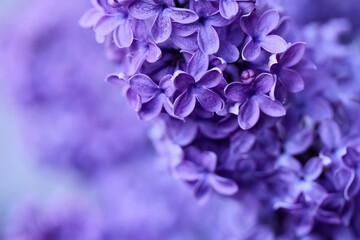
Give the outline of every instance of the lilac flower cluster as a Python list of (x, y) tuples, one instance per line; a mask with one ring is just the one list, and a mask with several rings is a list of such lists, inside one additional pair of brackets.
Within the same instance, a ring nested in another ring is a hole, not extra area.
[(232, 195), (235, 200), (244, 192), (253, 194), (261, 203), (262, 210), (258, 217), (258, 230), (251, 235), (239, 239), (345, 239), (360, 239), (360, 216), (357, 212), (359, 208), (360, 172), (359, 124), (357, 114), (359, 110), (359, 77), (357, 72), (359, 57), (352, 47), (341, 42), (342, 26), (348, 26), (335, 21), (323, 26), (316, 24), (288, 34), (289, 18), (282, 12), (271, 7), (270, 1), (255, 2), (251, 1), (146, 1), (142, 0), (118, 1), (97, 0), (80, 21), (83, 26), (94, 27), (98, 41), (106, 41), (112, 59), (117, 62), (121, 73), (110, 75), (108, 81), (121, 85), (126, 91), (127, 98), (141, 119), (148, 120), (156, 118), (159, 122), (154, 131), (153, 138), (160, 153), (167, 159), (174, 174), (188, 185), (200, 201), (206, 201), (213, 191), (223, 195)]

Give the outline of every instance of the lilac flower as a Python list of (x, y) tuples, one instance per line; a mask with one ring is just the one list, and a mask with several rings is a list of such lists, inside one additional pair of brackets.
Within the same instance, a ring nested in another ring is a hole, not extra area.
[(285, 51), (287, 47), (286, 41), (278, 35), (268, 35), (278, 26), (280, 17), (276, 10), (269, 10), (265, 12), (259, 17), (254, 11), (248, 15), (242, 17), (240, 22), (242, 30), (249, 36), (246, 44), (243, 49), (242, 54), (243, 59), (248, 61), (252, 61), (256, 59), (260, 54), (262, 48), (267, 51), (271, 53), (280, 53)]
[(160, 43), (166, 41), (170, 37), (172, 30), (172, 21), (174, 21), (182, 24), (186, 24), (194, 22), (198, 19), (198, 17), (195, 12), (187, 9), (175, 8), (173, 2), (164, 0), (162, 1), (154, 1), (154, 3), (149, 2), (141, 0), (132, 3), (129, 7), (129, 11), (132, 16), (137, 19), (144, 20), (155, 17), (151, 30), (152, 35), (156, 43)]
[(296, 43), (289, 47), (283, 54), (276, 54), (277, 62), (271, 66), (271, 73), (275, 74), (278, 78), (280, 82), (288, 91), (293, 92), (298, 92), (304, 89), (304, 82), (300, 74), (295, 70), (291, 68), (295, 67), (299, 63), (303, 56), (305, 52), (305, 43)]
[(217, 157), (215, 153), (207, 151), (201, 152), (196, 149), (191, 149), (190, 153), (189, 160), (185, 160), (180, 163), (176, 168), (178, 174), (181, 179), (191, 182), (195, 182), (194, 189), (196, 197), (203, 201), (207, 199), (212, 189), (221, 194), (226, 195), (233, 195), (238, 191), (238, 187), (235, 182), (227, 178), (222, 177), (216, 174), (215, 172), (217, 161)]
[(147, 75), (141, 74), (137, 74), (132, 76), (129, 80), (130, 86), (131, 89), (142, 98), (142, 102), (141, 107), (138, 112), (140, 119), (149, 120), (157, 116), (161, 111), (163, 106), (169, 115), (173, 115), (172, 104), (169, 99), (174, 94), (175, 88), (171, 80), (172, 76), (170, 75), (166, 75), (159, 81), (159, 86), (154, 83)]
[(262, 73), (255, 78), (254, 81), (248, 84), (244, 84), (239, 82), (234, 82), (229, 84), (225, 89), (225, 93), (228, 99), (232, 101), (240, 104), (238, 116), (238, 121), (241, 128), (246, 130), (251, 128), (258, 122), (260, 115), (260, 109), (266, 114), (273, 117), (279, 117), (285, 115), (286, 110), (280, 102), (272, 100), (267, 94), (271, 89), (274, 83), (272, 75), (264, 73)]

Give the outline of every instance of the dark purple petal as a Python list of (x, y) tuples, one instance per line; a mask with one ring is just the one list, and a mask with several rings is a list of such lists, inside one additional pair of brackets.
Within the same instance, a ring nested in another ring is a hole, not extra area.
[(231, 137), (231, 144), (230, 149), (232, 154), (236, 156), (249, 152), (253, 146), (256, 140), (256, 136), (248, 131), (239, 130), (238, 132)]
[(264, 38), (261, 43), (261, 47), (267, 51), (271, 53), (280, 53), (286, 51), (287, 47), (287, 44), (285, 40), (281, 37), (277, 35), (269, 35), (265, 37)]
[(299, 63), (303, 56), (305, 52), (306, 47), (305, 43), (298, 42), (300, 43), (296, 43), (289, 47), (286, 51), (281, 57), (279, 63), (281, 65), (284, 67), (291, 67)]
[(199, 18), (195, 12), (191, 10), (187, 9), (180, 8), (176, 8), (172, 7), (169, 15), (170, 15), (171, 19), (175, 21), (176, 22), (183, 24), (186, 24), (194, 22)]
[(168, 74), (169, 75), (166, 75), (161, 79), (159, 83), (159, 87), (163, 90), (166, 97), (172, 97), (175, 91), (176, 90), (173, 82), (172, 81), (172, 75)]
[(108, 35), (109, 34), (117, 28), (124, 20), (113, 16), (103, 16), (96, 24), (94, 28), (95, 33), (104, 36)]
[(304, 88), (304, 82), (300, 74), (294, 70), (285, 68), (286, 69), (282, 69), (278, 74), (278, 78), (279, 77), (281, 82), (288, 91), (293, 92), (298, 92), (303, 90)]
[(148, 2), (144, 1), (135, 1), (135, 2), (131, 4), (128, 8), (130, 13), (134, 18), (138, 19), (143, 20), (147, 19), (156, 15), (160, 12), (160, 8), (158, 5), (152, 4)]
[(240, 54), (238, 48), (234, 45), (227, 41), (222, 41), (221, 40), (219, 49), (216, 55), (224, 59), (227, 63), (231, 63), (236, 62), (239, 58)]
[(255, 14), (248, 14), (250, 15), (243, 16), (241, 17), (240, 22), (241, 29), (248, 35), (252, 37), (253, 37), (256, 35), (257, 35), (258, 24), (258, 20)]
[(277, 27), (279, 23), (280, 17), (278, 11), (274, 9), (270, 9), (272, 10), (267, 10), (267, 11), (263, 13), (259, 20), (258, 32), (263, 36), (267, 35)]
[(198, 100), (202, 107), (206, 110), (210, 112), (215, 112), (219, 111), (223, 108), (224, 104), (224, 101), (214, 92), (208, 89), (201, 87), (197, 87), (195, 90), (197, 100)]
[(274, 84), (274, 79), (272, 75), (268, 73), (263, 73), (256, 77), (256, 78), (254, 81), (254, 89), (259, 93), (265, 93), (263, 94), (270, 92), (270, 91)]
[(91, 27), (95, 25), (101, 18), (104, 14), (104, 13), (95, 8), (91, 8), (83, 14), (79, 21), (80, 26), (84, 27), (85, 28)]
[(349, 147), (346, 149), (346, 153), (342, 158), (344, 162), (349, 168), (356, 169), (360, 164), (360, 155), (358, 151), (354, 148), (353, 147)]
[(215, 29), (210, 25), (206, 25), (199, 28), (198, 35), (198, 41), (199, 47), (203, 53), (208, 55), (216, 53), (219, 49), (220, 43), (218, 35)]
[(137, 74), (132, 77), (131, 77), (129, 81), (131, 89), (137, 93), (139, 95), (143, 97), (151, 97), (155, 95), (159, 90), (158, 86), (151, 80), (151, 78), (144, 74)]
[(199, 50), (195, 52), (188, 63), (187, 72), (194, 77), (194, 79), (198, 80), (202, 74), (208, 70), (209, 63), (209, 59), (208, 55), (201, 53), (203, 52)]
[(201, 173), (201, 170), (198, 165), (194, 164), (196, 163), (189, 161), (184, 160), (186, 161), (183, 161), (178, 165), (175, 167), (175, 169), (179, 177), (184, 180), (189, 181), (193, 181), (198, 180)]
[(157, 43), (161, 43), (165, 41), (170, 37), (172, 30), (171, 20), (169, 16), (165, 14), (161, 13), (156, 17), (156, 18), (153, 24), (151, 31), (153, 37), (155, 42)]
[(283, 116), (286, 114), (286, 110), (284, 106), (278, 101), (277, 100), (273, 100), (269, 97), (264, 95), (259, 94), (255, 96), (255, 98), (258, 103), (261, 110), (267, 115), (273, 117), (278, 117)]
[(209, 198), (211, 193), (211, 189), (208, 183), (203, 179), (197, 182), (194, 187), (195, 195), (195, 196), (201, 204), (202, 203), (206, 202)]
[(259, 43), (255, 43), (251, 38), (246, 44), (243, 49), (242, 54), (242, 58), (247, 61), (252, 61), (254, 60), (260, 55), (261, 51), (261, 47)]
[(201, 163), (204, 168), (209, 172), (214, 172), (216, 168), (217, 160), (217, 155), (213, 152), (209, 151), (205, 151), (201, 153)]
[(156, 95), (156, 96), (149, 100), (148, 102), (142, 103), (141, 107), (138, 113), (140, 119), (145, 120), (150, 120), (158, 116), (160, 113), (162, 109), (163, 103), (160, 95)]
[(214, 174), (209, 177), (209, 182), (214, 190), (219, 193), (225, 195), (233, 195), (238, 191), (238, 187), (236, 183), (233, 180), (218, 176)]
[(226, 87), (224, 91), (227, 98), (232, 101), (235, 102), (241, 103), (245, 102), (246, 98), (247, 100), (249, 96), (249, 87), (243, 84), (236, 82), (232, 82), (234, 83), (231, 83), (227, 86)]
[(116, 29), (114, 32), (113, 36), (115, 44), (120, 48), (128, 47), (132, 44), (133, 40), (133, 34), (132, 29), (128, 20), (124, 20)]
[(314, 217), (309, 213), (305, 211), (301, 212), (295, 215), (296, 233), (301, 236), (308, 234), (312, 229), (314, 224)]
[(321, 174), (323, 170), (322, 160), (321, 159), (317, 157), (314, 157), (307, 161), (303, 169), (303, 173), (307, 180), (312, 180), (312, 181), (317, 179)]
[(229, 19), (233, 18), (238, 13), (239, 9), (238, 2), (237, 4), (236, 0), (220, 0), (219, 3), (219, 7), (220, 13), (224, 18)]
[(349, 200), (356, 196), (359, 193), (360, 189), (360, 180), (358, 175), (354, 172), (353, 171), (350, 180), (345, 189), (345, 198)]
[(340, 145), (341, 144), (342, 136), (341, 131), (339, 126), (335, 121), (331, 120), (324, 120), (320, 125), (318, 131), (321, 139), (325, 146), (330, 149), (334, 149)]
[(177, 89), (183, 92), (184, 91), (185, 91), (191, 87), (191, 85), (195, 83), (195, 79), (190, 75), (186, 73), (181, 71), (176, 71), (174, 75), (174, 84), (176, 88)]
[(186, 117), (191, 114), (195, 107), (196, 101), (196, 99), (194, 95), (191, 91), (186, 91), (180, 95), (175, 101), (174, 106), (174, 114), (179, 117), (182, 118)]
[(202, 86), (208, 88), (213, 88), (219, 85), (222, 80), (223, 79), (221, 70), (218, 68), (213, 68), (205, 73), (197, 83), (198, 86)]
[(146, 60), (150, 63), (153, 63), (160, 59), (162, 53), (161, 50), (156, 44), (149, 42), (148, 44), (148, 48), (146, 56)]
[(260, 111), (258, 103), (254, 98), (250, 98), (242, 104), (239, 110), (238, 122), (241, 128), (245, 130), (247, 130), (251, 128), (258, 122), (260, 114)]

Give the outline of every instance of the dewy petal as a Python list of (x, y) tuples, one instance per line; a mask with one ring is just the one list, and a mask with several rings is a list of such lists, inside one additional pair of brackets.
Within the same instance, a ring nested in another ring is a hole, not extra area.
[(220, 96), (219, 96), (214, 92), (210, 90), (203, 87), (197, 87), (195, 91), (197, 100), (198, 100), (202, 107), (209, 112), (215, 112), (219, 111), (223, 108), (224, 104), (224, 102), (221, 98)]
[(260, 55), (261, 51), (261, 47), (259, 43), (255, 43), (251, 38), (244, 47), (242, 53), (242, 58), (247, 61), (252, 61), (254, 60)]
[(220, 13), (224, 18), (229, 19), (233, 18), (238, 13), (239, 9), (238, 2), (237, 4), (236, 0), (220, 0), (219, 3), (219, 7)]
[(197, 83), (197, 85), (202, 86), (208, 88), (213, 88), (217, 86), (221, 83), (223, 79), (221, 70), (218, 68), (212, 68), (212, 69), (206, 72)]
[(209, 182), (214, 190), (219, 193), (225, 195), (233, 195), (238, 191), (238, 187), (236, 183), (233, 180), (229, 179), (213, 174), (209, 177)]
[(286, 51), (287, 47), (287, 44), (285, 40), (281, 37), (277, 35), (269, 35), (265, 37), (264, 37), (262, 41), (261, 42), (261, 47), (267, 51), (271, 53), (280, 53)]
[(160, 8), (158, 5), (152, 4), (148, 2), (144, 1), (135, 1), (135, 2), (131, 4), (128, 8), (129, 9), (129, 13), (135, 18), (137, 19), (144, 20), (154, 16), (158, 14), (160, 10)]
[(199, 50), (195, 52), (188, 63), (187, 72), (195, 78), (193, 79), (197, 79), (198, 80), (202, 74), (208, 70), (209, 63), (209, 59), (208, 55), (201, 53), (203, 52)]
[(272, 75), (268, 73), (263, 73), (256, 77), (256, 78), (254, 81), (254, 89), (259, 93), (267, 93), (270, 91), (274, 84), (274, 79)]
[(194, 95), (191, 91), (186, 91), (180, 95), (175, 101), (174, 106), (174, 114), (179, 117), (182, 118), (186, 117), (191, 114), (195, 107), (196, 101), (196, 99)]
[(119, 26), (114, 32), (114, 36), (113, 34), (115, 44), (120, 48), (128, 47), (132, 44), (133, 40), (133, 35), (132, 28), (131, 28), (129, 20), (125, 19), (127, 20), (124, 19), (122, 23)]
[(277, 100), (273, 100), (269, 97), (261, 94), (257, 94), (255, 97), (255, 98), (258, 103), (261, 110), (267, 115), (273, 117), (278, 117), (283, 116), (286, 114), (286, 110), (284, 106), (278, 101)]
[(341, 144), (342, 136), (341, 131), (339, 126), (335, 121), (331, 120), (326, 120), (322, 122), (321, 123), (318, 130), (320, 137), (325, 146), (330, 149), (334, 149), (340, 145)]
[(94, 26), (101, 18), (104, 14), (104, 13), (95, 8), (92, 8), (87, 11), (83, 15), (80, 19), (79, 21), (79, 25), (85, 28), (88, 28)]
[(113, 16), (103, 16), (96, 24), (94, 27), (94, 31), (98, 34), (104, 36), (109, 34), (119, 26), (124, 20), (120, 18)]
[(247, 130), (253, 127), (258, 122), (260, 114), (260, 111), (258, 103), (255, 99), (251, 98), (241, 105), (239, 110), (238, 121), (239, 125), (242, 129)]
[(321, 159), (317, 157), (314, 157), (307, 161), (306, 163), (303, 170), (303, 173), (306, 178), (307, 179), (312, 181), (317, 179), (321, 174), (323, 170), (322, 160)]
[(151, 31), (153, 37), (155, 42), (157, 43), (161, 43), (165, 41), (170, 37), (172, 30), (171, 20), (169, 16), (166, 14), (160, 13), (156, 18), (153, 24)]
[(266, 36), (278, 26), (280, 18), (278, 11), (274, 9), (271, 9), (263, 13), (259, 20), (258, 32), (263, 36)]
[(190, 75), (186, 73), (181, 71), (176, 71), (174, 75), (174, 84), (176, 88), (177, 89), (183, 92), (189, 89), (191, 85), (195, 83), (195, 79)]
[(284, 68), (278, 73), (278, 76), (281, 82), (284, 86), (289, 92), (299, 92), (303, 90), (304, 88), (304, 82), (300, 74), (294, 70), (290, 69)]
[(151, 42), (148, 43), (148, 48), (146, 56), (146, 60), (150, 63), (153, 63), (160, 59), (162, 53), (160, 48), (155, 44)]
[(215, 53), (219, 50), (220, 42), (219, 37), (215, 29), (210, 25), (206, 25), (199, 28), (198, 35), (198, 41), (199, 47), (204, 54), (210, 55)]
[(186, 24), (194, 22), (199, 18), (195, 12), (191, 10), (187, 9), (171, 7), (170, 10), (170, 16), (173, 21), (183, 24)]
[(234, 45), (227, 41), (222, 41), (221, 40), (219, 49), (216, 55), (224, 59), (227, 63), (231, 63), (236, 62), (239, 58), (240, 54), (238, 48)]
[(284, 52), (280, 59), (279, 64), (284, 67), (291, 67), (299, 63), (303, 56), (305, 52), (306, 47), (305, 43), (303, 43), (299, 42), (294, 44), (287, 49), (285, 53)]
[(143, 97), (151, 97), (155, 95), (159, 90), (158, 86), (151, 80), (151, 78), (144, 74), (137, 74), (132, 77), (131, 77), (129, 81), (131, 89), (139, 95)]
[(227, 98), (232, 101), (234, 102), (241, 103), (245, 102), (246, 98), (247, 100), (249, 96), (249, 90), (248, 86), (242, 84), (238, 82), (233, 82), (226, 86), (224, 91)]
[(194, 181), (199, 179), (200, 173), (200, 169), (194, 162), (185, 160), (186, 161), (183, 161), (178, 165), (175, 167), (175, 169), (179, 177), (184, 180), (189, 181)]
[(156, 117), (160, 114), (163, 105), (162, 100), (160, 95), (156, 95), (156, 96), (149, 100), (148, 102), (142, 103), (141, 107), (138, 113), (140, 119), (145, 120), (150, 120)]

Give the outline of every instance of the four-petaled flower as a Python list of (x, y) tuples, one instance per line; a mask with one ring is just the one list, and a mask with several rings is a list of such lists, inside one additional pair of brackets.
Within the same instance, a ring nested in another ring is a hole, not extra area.
[(193, 11), (188, 9), (178, 8), (174, 7), (174, 3), (170, 0), (156, 0), (152, 3), (147, 1), (140, 0), (132, 3), (129, 7), (129, 11), (132, 16), (137, 19), (141, 20), (145, 20), (150, 18), (155, 17), (155, 20), (151, 28), (151, 32), (155, 42), (160, 43), (166, 41), (170, 36), (172, 32), (172, 21), (177, 22), (182, 24), (186, 24), (191, 23), (197, 20), (198, 18), (197, 14)]
[(272, 75), (267, 73), (262, 73), (255, 78), (252, 82), (248, 84), (244, 84), (240, 82), (234, 82), (229, 84), (225, 89), (225, 94), (228, 99), (236, 103), (240, 104), (238, 115), (238, 122), (241, 128), (245, 130), (252, 128), (258, 121), (260, 114), (260, 108), (263, 113), (269, 116), (275, 117), (279, 117), (285, 115), (286, 111), (284, 107), (280, 102), (276, 100), (272, 100), (267, 94), (271, 89), (274, 84), (274, 80)]
[(255, 60), (260, 54), (262, 48), (268, 52), (273, 53), (279, 53), (284, 52), (287, 48), (287, 44), (285, 40), (281, 37), (277, 35), (270, 34), (278, 25), (280, 20), (279, 13), (275, 10), (271, 9), (263, 13), (260, 17), (254, 12), (241, 18), (240, 22), (242, 30), (249, 36), (247, 42), (244, 47), (242, 52), (242, 56), (244, 60), (251, 61)]
[(175, 89), (171, 80), (172, 76), (171, 75), (167, 75), (162, 78), (159, 83), (159, 86), (152, 81), (151, 78), (146, 75), (142, 74), (137, 74), (129, 79), (130, 87), (134, 92), (140, 96), (143, 102), (142, 102), (140, 110), (138, 112), (140, 119), (149, 120), (159, 115), (163, 107), (169, 115), (173, 115), (172, 104), (169, 98), (174, 94)]
[(189, 152), (189, 160), (183, 160), (180, 164), (176, 166), (176, 170), (179, 177), (183, 180), (194, 183), (194, 187), (195, 195), (201, 202), (205, 201), (209, 196), (212, 190), (224, 195), (231, 195), (235, 194), (238, 190), (238, 186), (233, 180), (220, 176), (215, 173), (217, 162), (217, 155), (213, 152), (207, 151), (201, 152), (195, 148), (191, 148)]

